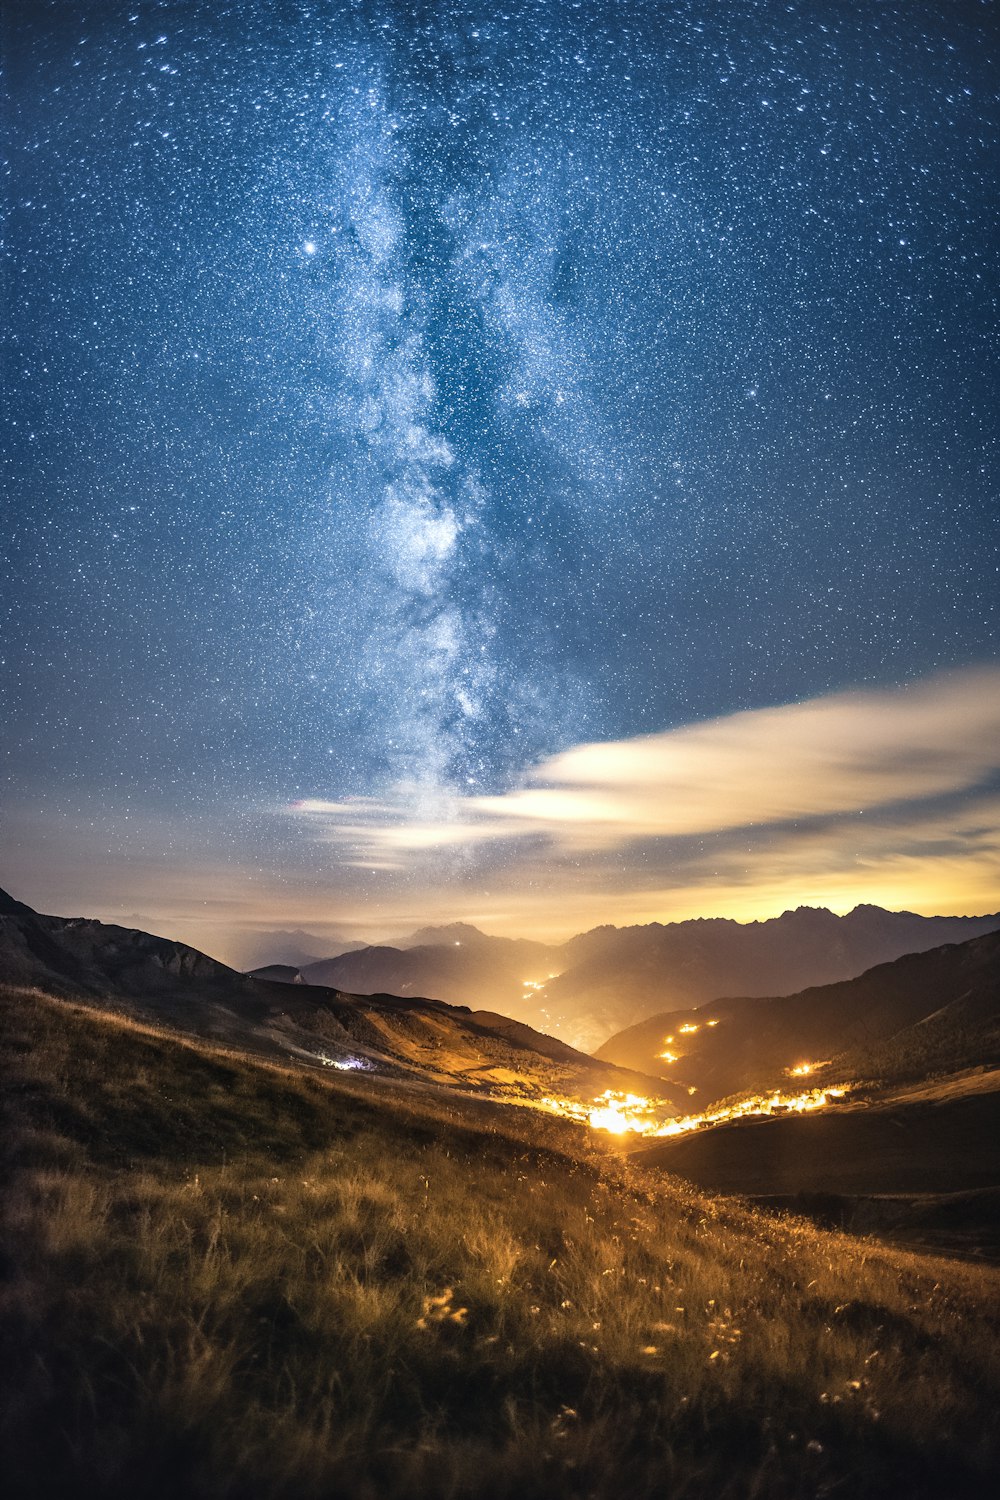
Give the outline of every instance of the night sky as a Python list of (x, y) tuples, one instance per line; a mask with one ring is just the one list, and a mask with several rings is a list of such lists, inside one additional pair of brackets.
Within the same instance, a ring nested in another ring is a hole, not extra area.
[[(133, 917), (225, 947), (238, 929), (470, 915), (488, 926), (571, 930), (592, 920), (674, 915), (681, 886), (691, 909), (741, 911), (708, 824), (556, 849), (543, 834), (455, 833), (522, 792), (532, 767), (579, 746), (617, 743), (859, 690), (876, 717), (905, 685), (973, 683), (962, 702), (994, 701), (998, 592), (997, 321), (998, 7), (993, 3), (825, 3), (259, 4), (13, 4), (6, 11), (8, 173), (5, 533), (0, 599), (5, 833), (0, 883), (47, 909)], [(858, 899), (925, 892), (925, 909), (981, 909), (999, 843), (995, 751), (947, 786), (881, 796), (894, 832), (869, 849), (822, 837), (827, 808), (779, 808), (761, 844), (744, 809), (727, 826), (749, 889), (780, 854), (780, 894), (849, 896), (851, 859), (864, 865)], [(879, 883), (872, 861), (932, 855), (952, 796), (971, 830), (914, 884)], [(905, 744), (878, 753), (906, 763)]]

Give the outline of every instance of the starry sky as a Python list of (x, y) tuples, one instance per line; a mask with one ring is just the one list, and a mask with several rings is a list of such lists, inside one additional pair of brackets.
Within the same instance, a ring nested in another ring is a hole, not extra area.
[[(993, 909), (1000, 840), (997, 645), (997, 145), (1000, 18), (995, 1), (639, 0), (492, 4), (174, 1), (13, 3), (6, 8), (5, 511), (0, 607), (4, 848), (0, 881), (42, 908), (137, 920), (232, 955), (238, 935), (264, 926), (377, 932), (435, 917), (467, 916), (494, 930), (568, 932), (593, 922), (710, 913), (761, 915), (801, 899), (878, 899), (928, 910)], [(762, 813), (725, 756), (713, 787), (728, 817), (672, 814), (710, 801), (685, 735), (709, 734), (708, 762), (744, 730), (782, 779), (786, 726), (792, 710), (798, 798)], [(652, 747), (651, 823), (604, 815), (633, 745)], [(961, 726), (971, 754), (957, 768), (940, 725)], [(935, 780), (887, 774), (914, 761), (946, 768)], [(845, 725), (854, 757), (827, 755)], [(567, 795), (537, 808), (543, 782)]]

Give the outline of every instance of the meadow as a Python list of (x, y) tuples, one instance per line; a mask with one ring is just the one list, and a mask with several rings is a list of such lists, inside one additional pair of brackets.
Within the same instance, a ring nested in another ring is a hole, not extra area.
[(677, 1179), (636, 1167), (601, 1133), (541, 1114), (423, 1087), (285, 1069), (31, 991), (2, 993), (5, 1128), (2, 1314), (3, 1462), (11, 1496), (349, 1497), (353, 1500), (580, 1497), (953, 1497), (983, 1493), (1000, 1476), (1000, 1274), (995, 1269), (906, 1253), (701, 1194)]

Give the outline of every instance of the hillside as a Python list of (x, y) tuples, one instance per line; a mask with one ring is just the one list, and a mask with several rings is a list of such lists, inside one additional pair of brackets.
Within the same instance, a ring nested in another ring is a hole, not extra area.
[(792, 1069), (810, 1067), (798, 1076), (820, 1081), (857, 1077), (893, 1079), (1000, 1061), (1000, 932), (875, 966), (856, 979), (780, 997), (722, 999), (700, 1009), (659, 1014), (614, 1036), (595, 1055), (619, 1065), (659, 1072), (680, 1087), (696, 1087), (699, 1106), (738, 1092), (753, 1092), (786, 1080)]
[(820, 1059), (797, 1080), (804, 1086), (850, 1084), (846, 1098), (829, 1111), (740, 1120), (639, 1148), (644, 1163), (677, 1173), (710, 1191), (745, 1194), (773, 1206), (785, 1205), (815, 1216), (817, 1221), (954, 1251), (1000, 1258), (1000, 933), (879, 966), (853, 981), (771, 1001), (725, 1002), (626, 1031), (605, 1050), (618, 1057), (639, 1057), (674, 1035), (676, 1051), (692, 1050), (666, 1069), (676, 1076), (700, 1077), (705, 1093), (741, 1093), (749, 1079), (758, 1091), (792, 1086), (787, 1071), (791, 1057)]
[(961, 1193), (990, 1189), (1000, 1193), (1000, 1071), (993, 1070), (912, 1098), (891, 1092), (846, 1103), (833, 1110), (803, 1115), (741, 1121), (644, 1148), (639, 1156), (646, 1165), (658, 1165), (715, 1192), (756, 1196), (822, 1193), (850, 1196)]
[(340, 1497), (361, 1500), (559, 1500), (660, 1500), (796, 1500), (839, 1492), (863, 1500), (936, 1500), (988, 1493), (1000, 1472), (1000, 1276), (992, 1270), (909, 1255), (711, 1198), (597, 1150), (603, 1136), (536, 1113), (375, 1075), (304, 1074), (57, 999), (9, 989), (2, 997), (5, 1140), (2, 1457), (8, 1495), (22, 1497)]
[(826, 910), (802, 907), (766, 921), (741, 923), (727, 919), (697, 920), (626, 928), (600, 927), (555, 947), (487, 936), (466, 924), (424, 929), (394, 944), (362, 948), (303, 968), (304, 979), (353, 991), (419, 994), (501, 1011), (591, 1052), (617, 1031), (660, 1011), (693, 1008), (724, 994), (768, 996), (848, 979), (875, 965), (1000, 929), (1000, 915), (977, 917), (927, 917), (861, 905), (843, 917)]
[(312, 1067), (372, 1071), (524, 1101), (555, 1093), (593, 1101), (607, 1091), (653, 1094), (679, 1106), (681, 1093), (662, 1081), (608, 1064), (503, 1017), (417, 997), (355, 996), (337, 990), (244, 976), (180, 943), (86, 919), (43, 916), (6, 896), (0, 915), (0, 982), (103, 1003), (112, 1002), (127, 1015), (268, 1057)]

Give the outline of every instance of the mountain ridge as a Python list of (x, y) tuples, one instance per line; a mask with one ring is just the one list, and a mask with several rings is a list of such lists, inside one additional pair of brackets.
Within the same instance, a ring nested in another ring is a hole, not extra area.
[(117, 1007), (133, 1017), (269, 1058), (305, 1066), (370, 1071), (518, 1102), (539, 1102), (546, 1094), (594, 1099), (606, 1090), (652, 1094), (676, 1106), (680, 1094), (656, 1078), (617, 1068), (508, 1018), (430, 998), (379, 993), (359, 996), (334, 988), (259, 979), (242, 974), (182, 943), (87, 918), (47, 916), (6, 896), (0, 918), (0, 983), (12, 990), (36, 989), (58, 997)]
[(301, 968), (304, 981), (338, 985), (357, 993), (382, 990), (422, 993), (454, 1003), (474, 1003), (498, 1010), (592, 1052), (619, 1030), (657, 1012), (700, 1004), (726, 994), (774, 995), (852, 978), (878, 963), (1000, 929), (1000, 913), (979, 916), (933, 917), (860, 903), (842, 917), (825, 907), (798, 906), (776, 917), (743, 923), (722, 916), (620, 928), (609, 924), (575, 936), (562, 945), (527, 945), (526, 940), (490, 937), (465, 924), (419, 929), (414, 938), (461, 931), (465, 936), (440, 943), (372, 944)]

